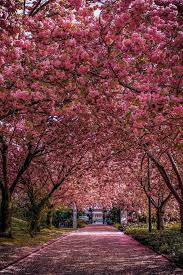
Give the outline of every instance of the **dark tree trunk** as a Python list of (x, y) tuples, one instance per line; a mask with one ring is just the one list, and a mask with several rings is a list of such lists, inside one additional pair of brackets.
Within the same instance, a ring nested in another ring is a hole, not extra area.
[(45, 207), (46, 203), (47, 205), (48, 200), (47, 196), (46, 198), (42, 199), (40, 203), (36, 205), (37, 204), (32, 205), (31, 209), (30, 210), (31, 215), (30, 230), (30, 234), (31, 236), (35, 236), (39, 231), (40, 233), (40, 225), (42, 212)]
[(181, 228), (181, 233), (183, 233), (183, 204), (180, 204), (180, 214)]
[(52, 224), (53, 214), (52, 209), (49, 209), (47, 213), (47, 226), (50, 230), (52, 228)]
[(151, 198), (149, 195), (148, 200), (148, 228), (149, 232), (152, 232), (152, 209)]
[(2, 193), (1, 209), (0, 218), (0, 236), (5, 237), (12, 237), (12, 228), (11, 224), (12, 216), (12, 203), (11, 196), (9, 192), (9, 190), (4, 190)]
[[(149, 232), (152, 232), (152, 208), (151, 197), (149, 194), (148, 199), (148, 228)], [(151, 167), (150, 163), (150, 159), (148, 156), (148, 174), (147, 172), (148, 180), (148, 190), (150, 193), (151, 189), (151, 178), (150, 165)]]
[(30, 230), (30, 234), (32, 237), (36, 235), (39, 231), (40, 233), (40, 226), (41, 214), (41, 210), (43, 209), (38, 208), (40, 207), (34, 206), (31, 210), (31, 215)]
[(158, 208), (156, 212), (157, 220), (157, 230), (163, 230), (164, 228), (164, 218), (163, 220), (164, 216), (164, 211), (161, 207), (159, 208)]

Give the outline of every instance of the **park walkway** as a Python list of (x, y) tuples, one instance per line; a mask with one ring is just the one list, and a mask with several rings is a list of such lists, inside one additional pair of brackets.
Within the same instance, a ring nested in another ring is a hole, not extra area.
[(112, 275), (119, 274), (166, 274), (183, 274), (183, 270), (175, 266), (163, 257), (157, 254), (150, 249), (144, 246), (110, 226), (92, 225), (71, 233), (67, 236), (61, 238), (54, 243), (33, 254), (13, 265), (1, 271), (0, 274), (43, 275), (58, 275), (64, 274), (81, 275), (90, 274), (99, 275), (108, 274)]

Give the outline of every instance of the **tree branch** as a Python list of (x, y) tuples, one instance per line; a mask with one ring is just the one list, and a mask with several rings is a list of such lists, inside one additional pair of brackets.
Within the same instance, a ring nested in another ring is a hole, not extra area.
[(17, 175), (10, 188), (10, 193), (12, 194), (21, 177), (25, 171), (26, 171), (30, 164), (33, 158), (32, 154), (31, 153), (30, 149), (29, 149), (26, 157), (18, 171)]
[(170, 161), (172, 166), (175, 173), (176, 174), (180, 189), (181, 189), (182, 195), (183, 193), (183, 180), (181, 176), (181, 174), (177, 165), (173, 157), (170, 153), (167, 153), (167, 155)]
[(158, 159), (153, 156), (150, 152), (147, 152), (148, 155), (155, 164), (157, 167), (165, 182), (167, 186), (174, 196), (179, 203), (182, 204), (183, 202), (183, 200), (179, 195), (172, 184), (169, 176), (164, 167), (159, 161)]

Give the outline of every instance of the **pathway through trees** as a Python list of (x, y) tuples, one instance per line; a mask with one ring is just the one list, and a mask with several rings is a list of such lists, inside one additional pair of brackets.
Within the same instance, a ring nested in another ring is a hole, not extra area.
[(95, 225), (91, 225), (79, 230), (78, 230), (37, 252), (32, 254), (23, 260), (1, 271), (0, 274), (33, 274), (51, 275), (70, 274), (76, 274), (78, 275), (93, 274), (97, 275), (108, 274), (112, 275), (117, 274), (169, 274), (183, 274), (183, 270), (178, 268), (163, 257), (157, 254), (148, 248), (140, 244), (134, 240), (113, 228), (109, 226)]

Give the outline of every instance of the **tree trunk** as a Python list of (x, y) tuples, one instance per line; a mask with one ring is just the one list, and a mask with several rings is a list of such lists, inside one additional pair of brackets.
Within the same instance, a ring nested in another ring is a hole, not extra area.
[(52, 227), (52, 222), (53, 217), (52, 213), (53, 215), (52, 209), (49, 209), (47, 213), (47, 226), (50, 230)]
[(183, 233), (183, 204), (180, 204), (180, 214), (181, 228), (181, 233)]
[(40, 233), (40, 227), (41, 213), (41, 209), (35, 206), (31, 209), (31, 215), (30, 230), (30, 234), (32, 237), (36, 235), (39, 231)]
[(148, 231), (151, 232), (152, 232), (152, 209), (151, 198), (149, 195), (148, 200)]
[(138, 212), (137, 215), (137, 223), (139, 227), (139, 217), (140, 219)]
[(6, 190), (2, 192), (1, 210), (0, 217), (1, 218), (0, 225), (0, 236), (5, 237), (12, 237), (12, 228), (11, 224), (12, 216), (12, 206), (11, 193), (10, 195), (9, 190)]
[(164, 222), (163, 218), (164, 216), (164, 212), (162, 208), (160, 207), (159, 207), (156, 212), (157, 220), (157, 230), (163, 230), (164, 228)]
[(127, 210), (120, 210), (120, 224), (123, 225), (127, 225), (128, 221), (128, 214)]

